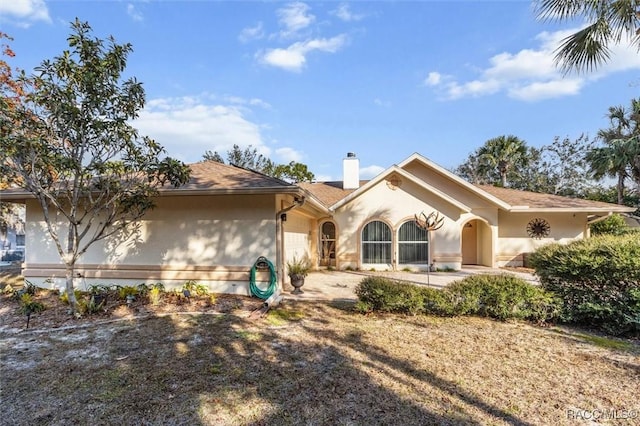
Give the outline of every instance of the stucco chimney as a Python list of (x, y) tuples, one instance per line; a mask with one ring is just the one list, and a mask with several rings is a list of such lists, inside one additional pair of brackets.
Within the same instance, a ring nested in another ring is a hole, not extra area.
[(353, 152), (347, 153), (347, 157), (343, 159), (343, 189), (357, 189), (359, 186), (359, 160)]

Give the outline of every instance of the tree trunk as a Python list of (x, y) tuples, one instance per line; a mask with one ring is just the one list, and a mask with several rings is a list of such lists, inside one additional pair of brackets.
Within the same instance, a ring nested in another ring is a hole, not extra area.
[(69, 303), (72, 313), (76, 314), (77, 310), (77, 300), (75, 296), (74, 289), (74, 276), (75, 264), (66, 264), (66, 271), (65, 275), (66, 281), (66, 285), (65, 290), (67, 294)]
[(616, 188), (617, 188), (617, 195), (618, 201), (616, 202), (620, 205), (624, 205), (624, 182), (625, 176), (623, 173), (619, 173), (618, 176), (618, 180)]

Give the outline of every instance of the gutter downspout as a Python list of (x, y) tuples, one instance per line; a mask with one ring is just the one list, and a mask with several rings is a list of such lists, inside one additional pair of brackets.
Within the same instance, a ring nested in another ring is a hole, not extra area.
[(281, 210), (276, 213), (276, 264), (277, 276), (279, 288), (279, 292), (284, 290), (284, 228), (282, 224), (282, 215), (295, 208), (300, 207), (305, 204), (305, 198), (303, 195), (301, 198), (295, 197), (293, 204)]

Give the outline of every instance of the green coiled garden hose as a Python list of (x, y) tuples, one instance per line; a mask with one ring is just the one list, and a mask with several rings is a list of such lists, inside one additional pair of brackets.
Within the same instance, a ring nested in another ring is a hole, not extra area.
[[(256, 261), (250, 271), (250, 294), (264, 300), (268, 299), (272, 295), (273, 295), (277, 288), (277, 274), (273, 263), (263, 256), (260, 256)], [(258, 269), (258, 265), (263, 265), (266, 263), (270, 271), (270, 279), (268, 287), (264, 290), (260, 289), (256, 284), (256, 270)]]

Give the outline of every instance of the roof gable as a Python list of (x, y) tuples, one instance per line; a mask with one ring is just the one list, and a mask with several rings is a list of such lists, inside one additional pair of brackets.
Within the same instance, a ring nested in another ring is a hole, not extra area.
[(330, 207), (331, 210), (335, 210), (348, 203), (379, 183), (387, 179), (397, 175), (414, 183), (420, 187), (430, 192), (450, 204), (465, 212), (470, 212), (471, 208), (463, 203), (450, 196), (431, 185), (427, 182), (415, 176), (403, 169), (395, 165), (394, 165), (378, 175), (377, 176)]
[[(380, 182), (391, 177), (395, 173), (415, 183), (421, 187), (464, 211), (468, 212), (477, 207), (453, 196), (442, 188), (442, 182), (449, 182), (465, 191), (461, 192), (469, 195), (465, 198), (476, 197), (488, 205), (507, 211), (515, 212), (524, 211), (577, 211), (598, 213), (603, 212), (633, 212), (633, 208), (606, 203), (587, 200), (484, 185), (474, 185), (428, 159), (418, 153), (414, 153), (403, 161), (386, 169), (371, 180), (362, 184), (357, 190), (342, 190), (342, 182), (331, 182), (307, 184), (298, 184), (303, 188), (315, 196), (332, 210), (339, 208), (358, 197)], [(440, 185), (429, 182), (427, 172), (437, 174)], [(417, 167), (425, 169), (425, 173), (418, 173)]]

